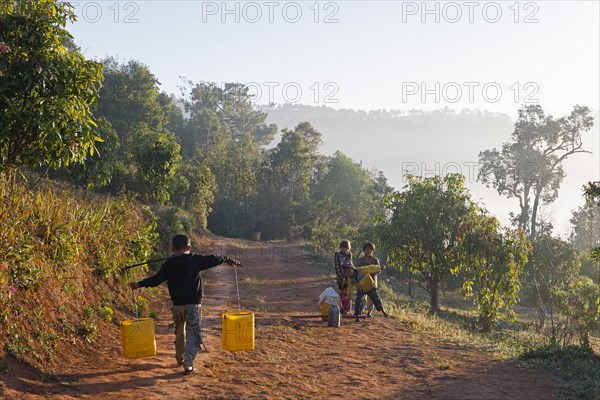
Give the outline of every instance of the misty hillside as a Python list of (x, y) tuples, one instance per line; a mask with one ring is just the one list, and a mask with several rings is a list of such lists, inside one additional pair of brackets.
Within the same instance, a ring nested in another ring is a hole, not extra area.
[[(337, 110), (329, 107), (285, 104), (262, 109), (268, 113), (267, 123), (276, 123), (279, 129), (292, 128), (300, 121), (309, 121), (322, 135), (321, 153), (329, 155), (339, 149), (354, 159), (362, 161), (364, 166), (383, 171), (390, 184), (398, 189), (404, 185), (403, 171), (410, 171), (417, 175), (428, 175), (462, 172), (466, 177), (467, 183), (475, 198), (480, 199), (506, 223), (508, 212), (517, 208), (517, 200), (499, 197), (495, 190), (487, 188), (476, 182), (478, 154), (482, 150), (501, 147), (513, 131), (517, 108), (514, 115), (466, 109), (459, 113), (447, 108), (433, 111), (412, 110), (408, 111), (368, 111), (343, 109)], [(563, 234), (568, 225), (571, 210), (582, 204), (581, 185), (593, 178), (600, 179), (600, 152), (599, 127), (597, 121), (591, 131), (584, 134), (584, 148), (593, 154), (576, 154), (565, 161), (566, 176), (561, 187), (559, 199), (548, 208), (547, 212), (554, 214), (556, 233)], [(559, 117), (570, 113), (572, 109), (566, 109)], [(598, 112), (594, 112), (594, 120), (599, 121)]]
[[(513, 122), (508, 115), (488, 112), (466, 110), (458, 114), (449, 109), (430, 112), (358, 111), (344, 109), (338, 110), (327, 107), (318, 107), (286, 104), (268, 110), (268, 122), (277, 124), (279, 128), (293, 128), (299, 121), (308, 121), (323, 134), (322, 154), (330, 154), (339, 149), (354, 159), (362, 160), (366, 166), (399, 174), (402, 163), (417, 163), (421, 169), (421, 162), (426, 162), (425, 169), (434, 169), (436, 162), (443, 164), (455, 162), (460, 164), (477, 161), (477, 153), (485, 148), (499, 146), (512, 130)], [(401, 177), (386, 174), (392, 183)], [(456, 150), (448, 152), (449, 146)]]

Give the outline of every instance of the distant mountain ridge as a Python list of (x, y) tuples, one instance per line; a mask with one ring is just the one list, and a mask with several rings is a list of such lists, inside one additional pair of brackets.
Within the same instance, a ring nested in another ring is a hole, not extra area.
[[(409, 110), (379, 110), (366, 112), (361, 110), (339, 109), (323, 106), (285, 104), (274, 106), (262, 106), (262, 110), (268, 113), (267, 123), (276, 123), (279, 129), (292, 128), (302, 121), (309, 121), (322, 135), (321, 153), (327, 155), (339, 150), (356, 160), (362, 162), (365, 167), (383, 171), (391, 185), (399, 190), (405, 183), (405, 172), (421, 176), (459, 172), (464, 174), (468, 185), (475, 198), (479, 199), (507, 224), (508, 211), (518, 210), (517, 200), (499, 196), (494, 189), (486, 188), (477, 181), (479, 152), (487, 149), (500, 148), (514, 130), (514, 120), (517, 116), (517, 107), (513, 116), (487, 111), (465, 109), (459, 113), (447, 108), (431, 111)], [(559, 199), (548, 207), (548, 212), (553, 215), (559, 234), (567, 227), (571, 210), (582, 204), (581, 187), (587, 181), (600, 179), (600, 166), (599, 113), (594, 111), (595, 124), (591, 131), (583, 134), (584, 148), (593, 154), (577, 154), (566, 160), (564, 166), (567, 173), (560, 190)], [(559, 115), (553, 115), (557, 118), (571, 113), (570, 108)], [(279, 141), (279, 134), (273, 142)]]

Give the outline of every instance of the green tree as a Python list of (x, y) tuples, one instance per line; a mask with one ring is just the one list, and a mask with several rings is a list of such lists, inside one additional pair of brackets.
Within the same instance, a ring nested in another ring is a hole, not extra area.
[(11, 169), (20, 164), (57, 168), (61, 166), (83, 161), (88, 154), (93, 154), (95, 143), (102, 140), (95, 132), (96, 125), (91, 117), (91, 106), (96, 100), (102, 79), (101, 64), (86, 60), (80, 52), (68, 50), (64, 45), (71, 37), (65, 27), (67, 23), (75, 21), (73, 7), (68, 3), (51, 0), (25, 1), (10, 0), (0, 3), (0, 169)]
[(564, 332), (561, 345), (565, 346), (569, 343), (572, 335), (576, 336), (581, 347), (590, 349), (589, 333), (599, 328), (600, 324), (598, 305), (598, 299), (600, 299), (600, 287), (587, 277), (580, 276), (576, 276), (569, 281), (564, 290), (561, 290), (557, 293), (559, 306), (562, 313), (566, 318)]
[(176, 173), (177, 180), (173, 183), (177, 186), (170, 189), (172, 203), (178, 206), (183, 207), (196, 214), (202, 228), (206, 229), (208, 216), (212, 210), (216, 188), (216, 183), (215, 178), (212, 172), (200, 158), (188, 159), (179, 164)]
[[(595, 182), (590, 182), (584, 186), (584, 195), (588, 203), (595, 204), (600, 209), (600, 181)], [(591, 258), (600, 264), (600, 245), (591, 250)], [(599, 303), (600, 305), (600, 298)]]
[(197, 119), (196, 129), (191, 129), (186, 133), (192, 137), (181, 137), (182, 143), (192, 145), (199, 143), (210, 143), (212, 131), (215, 127), (215, 121), (208, 122), (214, 116), (218, 116), (218, 121), (228, 127), (235, 141), (246, 134), (251, 135), (258, 146), (268, 145), (274, 138), (277, 128), (274, 124), (266, 125), (266, 113), (256, 109), (252, 103), (253, 99), (247, 86), (239, 83), (226, 83), (221, 87), (213, 83), (202, 82), (197, 84), (187, 82), (190, 92), (188, 98), (184, 100), (186, 110), (192, 115), (192, 120)]
[(119, 146), (119, 140), (118, 136), (108, 121), (103, 116), (97, 119), (97, 134), (103, 138), (103, 142), (97, 143), (94, 155), (86, 158), (83, 164), (76, 164), (70, 165), (67, 169), (67, 177), (74, 182), (82, 185), (87, 188), (101, 188), (110, 184), (114, 176), (124, 169), (123, 165), (117, 158), (116, 153)]
[(595, 206), (591, 201), (587, 201), (584, 205), (577, 208), (576, 210), (572, 211), (572, 216), (570, 220), (572, 228), (570, 239), (570, 242), (579, 250), (589, 250), (600, 246), (600, 207)]
[(113, 128), (117, 133), (122, 146), (121, 151), (126, 152), (138, 142), (139, 135), (148, 130), (159, 131), (164, 127), (167, 121), (163, 106), (159, 100), (160, 91), (158, 87), (159, 83), (147, 66), (138, 61), (134, 60), (121, 64), (113, 57), (108, 57), (102, 60), (104, 76), (104, 81), (95, 115), (104, 117), (109, 120)]
[(556, 293), (560, 290), (564, 290), (564, 285), (568, 283), (572, 276), (578, 275), (579, 269), (576, 250), (571, 244), (560, 239), (548, 236), (544, 236), (532, 241), (532, 251), (524, 270), (522, 281), (526, 298), (533, 303), (537, 311), (540, 329), (544, 327), (546, 318), (551, 316), (554, 329), (554, 309), (556, 305)]
[(541, 205), (551, 203), (556, 199), (560, 185), (564, 176), (563, 161), (573, 154), (585, 152), (582, 147), (582, 134), (592, 128), (593, 120), (589, 108), (576, 105), (570, 115), (556, 119), (550, 115), (546, 116), (540, 105), (530, 105), (519, 110), (519, 116), (510, 140), (503, 144), (501, 152), (495, 149), (480, 152), (479, 159), (481, 166), (478, 179), (489, 187), (495, 188), (499, 194), (519, 199), (520, 214), (511, 214), (514, 225), (525, 230), (534, 239), (540, 234), (549, 233), (551, 226), (543, 224), (538, 215)]
[(307, 235), (310, 242), (316, 249), (325, 253), (332, 254), (338, 249), (340, 237), (340, 232), (343, 232), (345, 225), (343, 219), (340, 205), (330, 197), (325, 197), (324, 199), (318, 200), (311, 199), (307, 204), (308, 214), (308, 222)]
[[(321, 239), (314, 241), (321, 244), (316, 246), (330, 253), (337, 248), (340, 237), (346, 237), (357, 243), (363, 243), (367, 241), (375, 241), (380, 244), (379, 226), (374, 230), (376, 218), (382, 219), (385, 211), (384, 197), (393, 190), (388, 184), (383, 172), (365, 169), (362, 164), (353, 160), (338, 150), (331, 156), (321, 157), (317, 165), (316, 170), (310, 190), (311, 203), (319, 204), (325, 214), (337, 213), (337, 218), (328, 217), (329, 223), (325, 223), (324, 217), (309, 218), (308, 224), (309, 236), (313, 241), (316, 232)], [(310, 216), (317, 216), (319, 212), (315, 210)], [(323, 240), (322, 237), (328, 237), (333, 240)], [(356, 246), (357, 251), (362, 246)]]
[[(166, 133), (166, 126), (170, 118), (175, 119), (176, 108), (172, 103), (172, 99), (165, 95), (161, 95), (158, 87), (159, 83), (147, 66), (135, 60), (130, 60), (122, 64), (112, 57), (108, 57), (103, 60), (104, 82), (101, 90), (95, 115), (107, 119), (118, 137), (109, 189), (114, 193), (124, 187), (130, 190), (138, 192), (142, 189), (144, 196), (148, 195), (151, 188), (143, 186), (148, 181), (137, 181), (144, 173), (139, 171), (144, 167), (137, 162), (141, 159), (133, 154), (136, 148), (139, 154), (143, 141), (149, 138), (153, 141), (162, 136), (165, 141), (165, 135), (172, 136)], [(163, 188), (157, 188), (157, 193), (162, 192)], [(160, 197), (165, 200), (164, 192)]]
[(599, 208), (600, 206), (600, 181), (596, 181), (598, 182), (590, 182), (586, 185), (584, 186), (584, 190), (585, 196), (587, 200), (593, 203), (595, 202)]
[(213, 83), (204, 83), (195, 84), (188, 82), (190, 93), (183, 101), (189, 118), (181, 128), (176, 131), (180, 139), (185, 157), (191, 157), (199, 151), (204, 154), (204, 161), (215, 176), (217, 191), (212, 213), (208, 219), (209, 228), (215, 233), (233, 236), (249, 236), (257, 218), (255, 205), (257, 193), (257, 174), (262, 156), (262, 148), (272, 141), (277, 129), (275, 125), (266, 125), (266, 113), (256, 110), (252, 104), (252, 98), (246, 86), (236, 83), (228, 83), (220, 87)]
[(173, 134), (167, 130), (161, 133), (149, 132), (145, 135), (141, 137), (141, 141), (134, 149), (134, 158), (138, 167), (137, 171), (138, 181), (140, 185), (138, 192), (143, 194), (147, 200), (163, 203), (167, 202), (170, 198), (169, 188), (174, 177), (176, 169), (180, 160), (180, 148)]
[(462, 252), (461, 275), (467, 277), (462, 287), (466, 297), (472, 297), (479, 313), (478, 324), (483, 332), (489, 332), (503, 311), (510, 311), (510, 307), (518, 301), (518, 295), (520, 287), (519, 280), (521, 273), (526, 262), (529, 250), (529, 244), (522, 230), (501, 229), (499, 221), (494, 217), (488, 215), (482, 210), (473, 213), (460, 224), (458, 234), (461, 241)]
[(340, 205), (345, 224), (349, 226), (362, 226), (372, 224), (376, 215), (380, 215), (384, 211), (383, 197), (393, 189), (388, 186), (384, 176), (365, 169), (360, 163), (353, 160), (341, 152), (337, 151), (330, 157), (325, 157), (318, 167), (318, 176), (311, 188), (311, 197), (320, 200), (328, 197)]
[(293, 130), (283, 129), (281, 140), (276, 147), (267, 152), (262, 167), (259, 172), (258, 207), (258, 214), (263, 222), (263, 231), (268, 238), (281, 238), (285, 237), (294, 239), (307, 236), (308, 212), (307, 206), (310, 199), (310, 185), (313, 178), (318, 160), (318, 148), (322, 135), (307, 122), (301, 122)]
[(445, 177), (435, 176), (427, 179), (408, 175), (408, 183), (402, 192), (395, 192), (386, 198), (386, 203), (391, 215), (386, 236), (387, 246), (390, 250), (391, 263), (410, 270), (421, 275), (426, 284), (426, 288), (430, 294), (431, 313), (439, 312), (439, 287), (443, 279), (457, 269), (460, 264), (460, 242), (457, 234), (460, 223), (473, 208), (469, 192), (464, 185), (464, 176), (451, 173)]

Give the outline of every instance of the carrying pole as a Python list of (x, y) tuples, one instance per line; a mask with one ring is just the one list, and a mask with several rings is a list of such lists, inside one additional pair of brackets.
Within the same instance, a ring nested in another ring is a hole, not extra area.
[(120, 268), (120, 271), (123, 272), (129, 269), (139, 266), (149, 264), (151, 263), (164, 261), (169, 259), (171, 257), (166, 257), (166, 258), (151, 260), (150, 260), (132, 265), (127, 266), (123, 267)]

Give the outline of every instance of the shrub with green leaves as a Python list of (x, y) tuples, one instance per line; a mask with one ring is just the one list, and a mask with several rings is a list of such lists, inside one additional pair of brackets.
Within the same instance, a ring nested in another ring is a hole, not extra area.
[(566, 318), (565, 326), (571, 328), (564, 333), (563, 343), (568, 343), (570, 336), (575, 336), (579, 341), (580, 346), (586, 348), (590, 348), (589, 335), (591, 331), (600, 328), (598, 300), (600, 297), (600, 287), (592, 281), (589, 277), (581, 276), (577, 276), (572, 278), (568, 285), (563, 289), (557, 291), (558, 304), (561, 312)]

